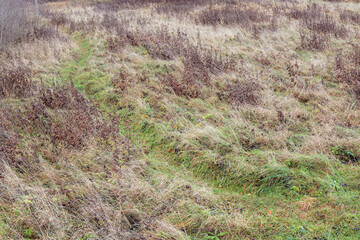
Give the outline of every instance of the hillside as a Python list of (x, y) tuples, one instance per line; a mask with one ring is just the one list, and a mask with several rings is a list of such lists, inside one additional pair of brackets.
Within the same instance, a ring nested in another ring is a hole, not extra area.
[(34, 16), (34, 8), (29, 2), (0, 0), (0, 239), (323, 239), (360, 239), (360, 24), (360, 4), (355, 1), (245, 0), (164, 0), (40, 1), (40, 17)]

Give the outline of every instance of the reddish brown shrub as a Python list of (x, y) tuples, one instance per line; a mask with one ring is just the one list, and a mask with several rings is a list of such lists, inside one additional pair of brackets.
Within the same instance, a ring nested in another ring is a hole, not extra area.
[(130, 76), (124, 72), (120, 72), (117, 77), (116, 77), (112, 80), (112, 84), (113, 84), (115, 88), (122, 90), (120, 91), (125, 91), (129, 85), (130, 83)]
[(31, 77), (30, 70), (25, 67), (21, 66), (20, 67), (16, 67), (11, 69), (7, 68), (4, 68), (0, 69), (0, 98), (7, 97), (20, 97), (20, 98), (29, 96), (31, 92), (33, 85), (33, 83)]
[(303, 19), (303, 21), (305, 25), (309, 30), (317, 32), (317, 33), (330, 34), (334, 35), (336, 37), (342, 38), (346, 36), (347, 36), (347, 29), (342, 25), (338, 25), (334, 19), (325, 13), (324, 15), (320, 15), (320, 18), (316, 19), (317, 18), (307, 18)]
[[(3, 128), (0, 128), (0, 165), (3, 160), (12, 165), (17, 163), (17, 159), (16, 155), (17, 151), (18, 139), (16, 135), (11, 132), (10, 132)], [(0, 120), (2, 120), (1, 118), (0, 116)]]
[(246, 104), (255, 105), (260, 103), (261, 102), (261, 98), (260, 97), (259, 92), (262, 88), (259, 84), (254, 81), (247, 80), (245, 81), (239, 81), (239, 80), (234, 84), (229, 84), (227, 87), (226, 91), (226, 95), (228, 99), (228, 102), (237, 108), (241, 106)]
[(120, 50), (124, 44), (124, 39), (123, 39), (120, 37), (114, 37), (112, 36), (107, 38), (106, 43), (107, 50), (111, 52), (116, 52)]
[(91, 102), (84, 98), (79, 91), (75, 89), (73, 85), (68, 86), (56, 87), (49, 89), (42, 88), (37, 96), (26, 106), (24, 115), (25, 119), (23, 125), (28, 126), (30, 132), (39, 132), (48, 136), (54, 144), (60, 144), (71, 147), (78, 148), (84, 147), (90, 138), (100, 138), (105, 140), (118, 138), (118, 130), (112, 121), (105, 120)]
[(54, 12), (55, 13), (51, 13), (50, 20), (51, 24), (56, 25), (54, 26), (59, 26), (66, 25), (69, 21), (69, 20), (64, 13), (60, 13)]
[(195, 98), (199, 96), (200, 94), (199, 90), (201, 89), (197, 82), (192, 78), (186, 78), (184, 73), (183, 79), (184, 80), (180, 81), (173, 75), (169, 73), (167, 73), (162, 79), (163, 83), (168, 87), (169, 87), (173, 90), (176, 95), (181, 96), (187, 96), (185, 97)]
[(290, 77), (291, 80), (292, 78), (292, 80), (296, 78), (299, 74), (299, 66), (297, 62), (295, 64), (289, 63), (288, 63), (286, 67)]
[(358, 46), (354, 46), (353, 51), (345, 56), (343, 53), (339, 53), (336, 57), (336, 74), (337, 78), (339, 81), (347, 83), (351, 88), (353, 90), (357, 97), (360, 97), (360, 47)]
[[(19, 110), (11, 106), (6, 106), (0, 108), (0, 169), (4, 162), (16, 168), (20, 171), (22, 167), (30, 169), (30, 163), (26, 153), (22, 151), (19, 145), (23, 138), (20, 132), (26, 132), (28, 129), (28, 123), (25, 118), (23, 113)], [(31, 149), (26, 149), (28, 153)], [(0, 175), (1, 178), (1, 172)]]
[(343, 22), (344, 21), (348, 22), (349, 20), (354, 22), (355, 23), (360, 24), (360, 14), (356, 12), (347, 10), (345, 10), (340, 13), (340, 18)]
[(332, 35), (338, 38), (343, 38), (347, 36), (347, 30), (344, 25), (337, 23), (333, 16), (326, 13), (326, 9), (316, 4), (312, 4), (307, 6), (307, 8), (303, 10), (295, 9), (290, 12), (289, 15), (291, 18), (300, 19), (300, 25), (301, 47), (305, 49), (313, 50), (322, 51), (328, 47), (330, 42), (331, 35)]
[(115, 27), (119, 25), (119, 22), (117, 18), (113, 15), (109, 13), (105, 13), (107, 14), (104, 14), (103, 18), (100, 24), (103, 27), (107, 30), (109, 31), (110, 30), (115, 28), (117, 28)]
[(301, 41), (300, 46), (301, 48), (309, 50), (313, 50), (322, 51), (329, 47), (330, 41), (330, 36), (327, 34), (322, 33), (318, 33), (314, 31), (301, 31), (300, 34)]
[(267, 22), (271, 19), (270, 15), (269, 15), (262, 11), (257, 11), (253, 9), (246, 8), (243, 6), (240, 8), (229, 4), (222, 8), (214, 8), (211, 6), (207, 9), (203, 11), (196, 17), (195, 21), (197, 24), (217, 26), (218, 25), (239, 25), (245, 27), (250, 27), (252, 23)]

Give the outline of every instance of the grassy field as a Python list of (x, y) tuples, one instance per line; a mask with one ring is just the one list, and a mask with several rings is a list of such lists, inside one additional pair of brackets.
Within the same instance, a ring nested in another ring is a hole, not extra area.
[(0, 44), (0, 239), (285, 239), (360, 239), (360, 34), (360, 4), (355, 1), (245, 0), (135, 0), (79, 1), (40, 1), (40, 17), (33, 17), (32, 6), (27, 6), (28, 20), (18, 26), (27, 30), (11, 38), (12, 31), (0, 27), (3, 37)]

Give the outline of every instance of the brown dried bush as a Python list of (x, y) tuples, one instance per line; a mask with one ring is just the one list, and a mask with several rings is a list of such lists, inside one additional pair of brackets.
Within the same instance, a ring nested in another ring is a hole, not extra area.
[(48, 136), (55, 145), (59, 144), (71, 147), (78, 148), (84, 147), (90, 138), (100, 138), (106, 140), (118, 138), (118, 130), (112, 121), (108, 121), (101, 117), (99, 111), (95, 108), (91, 102), (86, 99), (72, 86), (64, 86), (62, 87), (55, 87), (51, 89), (42, 88), (37, 96), (25, 107), (24, 120), (22, 120), (30, 132), (40, 132)]
[(161, 79), (165, 86), (171, 88), (176, 95), (181, 96), (196, 97), (198, 96), (198, 92), (196, 91), (192, 91), (189, 89), (193, 87), (189, 86), (184, 85), (181, 81), (180, 81), (172, 74), (171, 73), (167, 73), (166, 75), (161, 78), (163, 79)]
[(236, 109), (242, 106), (247, 104), (251, 105), (255, 105), (261, 103), (261, 98), (259, 94), (259, 92), (262, 88), (258, 83), (254, 81), (248, 80), (241, 81), (237, 80), (234, 84), (228, 84), (225, 94), (227, 98), (229, 103), (233, 105)]
[(96, 7), (99, 10), (108, 12), (112, 11), (115, 12), (121, 9), (131, 9), (145, 7), (149, 6), (151, 4), (163, 2), (163, 0), (117, 0), (115, 1), (97, 1), (93, 3)]
[(211, 73), (215, 74), (224, 71), (233, 70), (236, 65), (236, 61), (232, 56), (216, 51), (209, 47), (206, 47), (202, 45), (200, 37), (198, 37), (196, 44), (191, 42), (190, 38), (186, 33), (179, 30), (175, 33), (170, 32), (166, 26), (161, 26), (155, 33), (146, 35), (148, 36), (143, 39), (146, 39), (144, 46), (152, 57), (167, 60), (173, 59), (176, 57), (181, 57), (185, 66), (194, 69), (195, 72), (203, 72), (203, 75), (207, 75)]
[(306, 9), (299, 9), (297, 6), (293, 7), (288, 14), (289, 17), (296, 19), (321, 19), (322, 15), (324, 14), (324, 10), (323, 7), (322, 7), (317, 4), (310, 4), (312, 5), (307, 5)]
[(31, 76), (30, 70), (23, 66), (17, 66), (19, 67), (9, 68), (1, 67), (0, 70), (0, 98), (9, 97), (17, 97), (21, 98), (29, 96), (31, 92), (33, 86), (33, 82)]
[(339, 38), (343, 38), (347, 36), (347, 30), (345, 26), (337, 23), (333, 16), (329, 15), (326, 11), (326, 8), (320, 6), (316, 4), (312, 4), (307, 6), (307, 8), (303, 10), (300, 10), (296, 8), (290, 11), (289, 17), (300, 20), (300, 26), (301, 48), (310, 50), (323, 51), (330, 45), (331, 35)]
[(334, 18), (326, 14), (323, 14), (319, 16), (321, 17), (315, 18), (304, 18), (302, 23), (310, 30), (319, 33), (327, 34), (331, 34), (336, 37), (341, 38), (343, 38), (347, 36), (347, 29), (342, 25), (337, 24)]
[(50, 20), (51, 24), (55, 25), (56, 26), (62, 26), (67, 24), (68, 22), (69, 24), (69, 20), (64, 13), (60, 13), (54, 12), (55, 13), (51, 13), (51, 17)]
[(115, 77), (112, 81), (113, 86), (117, 89), (120, 89), (121, 91), (125, 91), (128, 87), (130, 84), (130, 77), (127, 73), (123, 72), (120, 72), (117, 77)]
[(211, 6), (207, 9), (203, 11), (194, 19), (197, 24), (217, 26), (220, 25), (230, 26), (228, 25), (239, 25), (245, 27), (251, 27), (253, 22), (254, 23), (267, 22), (271, 20), (271, 16), (266, 13), (262, 11), (258, 11), (253, 9), (246, 8), (242, 5), (241, 8), (231, 5), (227, 5), (223, 8), (214, 8)]
[(301, 44), (300, 42), (300, 47), (304, 49), (311, 50), (322, 51), (329, 47), (330, 41), (330, 37), (328, 34), (315, 32), (316, 31), (301, 31), (300, 34)]
[(124, 42), (122, 38), (120, 37), (115, 37), (111, 36), (106, 39), (106, 47), (108, 51), (112, 52), (116, 52), (120, 50), (124, 44)]
[(360, 24), (360, 15), (359, 13), (347, 10), (343, 10), (340, 14), (340, 18), (341, 20), (346, 22), (351, 21), (357, 24)]
[(339, 53), (336, 57), (336, 66), (335, 68), (338, 81), (347, 83), (351, 88), (354, 93), (355, 93), (357, 97), (360, 97), (360, 46), (354, 46), (352, 52), (348, 54)]
[[(17, 146), (19, 142), (18, 137), (12, 132), (8, 131), (0, 126), (0, 167), (1, 165), (1, 161), (5, 161), (12, 165), (17, 164), (17, 159), (18, 161), (17, 154)], [(6, 120), (1, 116), (0, 115), (0, 120), (2, 121)]]
[[(21, 172), (25, 169), (31, 170), (34, 166), (35, 162), (38, 158), (29, 158), (34, 151), (27, 146), (25, 150), (21, 145), (24, 138), (22, 134), (28, 132), (29, 128), (29, 123), (24, 115), (23, 111), (16, 106), (12, 106), (0, 105), (0, 169), (3, 163), (6, 163), (15, 168)], [(2, 176), (0, 172), (0, 178)]]

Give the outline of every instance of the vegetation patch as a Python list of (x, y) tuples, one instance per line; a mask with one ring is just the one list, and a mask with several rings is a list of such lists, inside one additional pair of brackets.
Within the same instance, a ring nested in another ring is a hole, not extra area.
[(294, 1), (252, 1), (202, 0), (180, 1), (167, 0), (105, 1), (40, 1), (40, 16), (35, 18), (31, 4), (17, 0), (2, 6), (0, 1), (0, 6), (11, 7), (9, 18), (14, 25), (0, 18), (1, 47), (0, 64), (0, 239), (278, 239), (357, 239), (359, 234), (359, 130), (358, 71), (359, 65), (357, 3)]

